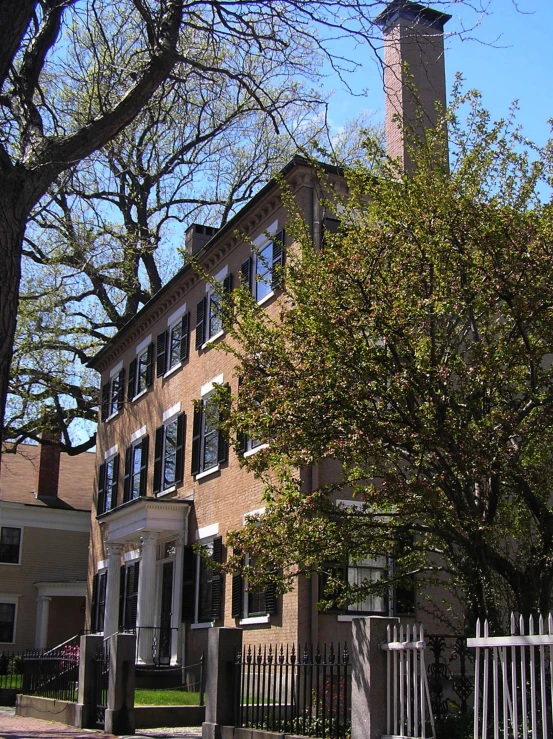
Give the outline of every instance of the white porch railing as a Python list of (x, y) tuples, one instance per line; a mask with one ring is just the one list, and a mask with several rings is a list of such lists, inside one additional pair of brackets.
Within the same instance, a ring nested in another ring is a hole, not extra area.
[[(387, 627), (387, 642), (381, 645), (382, 649), (387, 651), (387, 733), (381, 739), (434, 739), (435, 735), (434, 721), (431, 708), (425, 661), (425, 648), (423, 626), (415, 625)], [(431, 726), (431, 735), (427, 734), (427, 721)]]
[(469, 647), (475, 648), (474, 739), (530, 739), (549, 739), (553, 722), (553, 615), (549, 615), (546, 623), (540, 615), (536, 634), (534, 619), (530, 616), (527, 630), (523, 617), (517, 619), (511, 614), (511, 636), (489, 636), (488, 622), (477, 622), (476, 637), (466, 640)]

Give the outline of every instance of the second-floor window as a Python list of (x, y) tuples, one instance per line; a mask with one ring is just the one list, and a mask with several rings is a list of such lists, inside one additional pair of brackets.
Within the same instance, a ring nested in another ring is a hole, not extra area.
[(0, 563), (5, 564), (20, 564), (21, 527), (10, 527), (2, 526), (0, 529)]
[(108, 382), (102, 386), (102, 420), (106, 420), (116, 414), (123, 407), (125, 388), (125, 370), (121, 367)]
[(158, 377), (162, 376), (179, 365), (188, 358), (189, 350), (189, 327), (190, 313), (186, 312), (170, 324), (165, 332), (158, 334), (156, 344), (156, 373)]
[(114, 454), (107, 459), (99, 468), (98, 486), (98, 500), (97, 513), (100, 515), (115, 508), (117, 504), (117, 494), (119, 475), (119, 468), (120, 454)]
[(153, 493), (158, 494), (172, 490), (183, 480), (184, 460), (185, 414), (181, 413), (168, 420), (156, 430), (154, 474)]
[(283, 229), (274, 236), (272, 241), (266, 242), (259, 245), (255, 254), (244, 261), (241, 266), (241, 273), (242, 283), (246, 285), (258, 302), (262, 302), (271, 297), (281, 284), (281, 270), (284, 263), (284, 243), (285, 235)]
[(226, 436), (220, 429), (220, 407), (213, 393), (208, 393), (202, 399), (194, 413), (191, 474), (196, 475), (217, 469), (220, 464), (226, 462), (228, 455), (228, 442)]
[[(202, 298), (197, 305), (196, 314), (196, 323), (195, 348), (200, 349), (208, 342), (218, 337), (222, 334), (224, 327), (224, 312), (221, 303), (221, 296), (218, 291), (210, 287), (206, 297)], [(228, 293), (232, 290), (233, 278), (232, 272), (220, 280), (222, 293)]]
[(149, 437), (146, 435), (132, 444), (126, 449), (125, 458), (124, 497), (124, 503), (146, 495)]

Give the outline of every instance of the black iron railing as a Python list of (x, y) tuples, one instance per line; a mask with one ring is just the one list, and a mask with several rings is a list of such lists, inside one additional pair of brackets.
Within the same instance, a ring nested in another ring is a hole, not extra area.
[(428, 683), (433, 714), (437, 725), (457, 720), (469, 724), (472, 716), (474, 700), (474, 650), (470, 650), (467, 646), (466, 638), (454, 635), (426, 635), (426, 659)]
[(24, 652), (6, 651), (0, 652), (0, 689), (13, 690), (21, 690), (23, 679)]
[(28, 694), (68, 701), (76, 701), (79, 666), (79, 647), (68, 643), (60, 647), (48, 650), (25, 650), (22, 656), (23, 667), (21, 692)]
[(100, 728), (104, 727), (107, 704), (109, 680), (109, 664), (110, 660), (109, 643), (106, 641), (103, 646), (98, 648), (96, 652), (94, 668), (94, 694), (95, 716), (96, 726)]
[(339, 738), (349, 734), (351, 722), (351, 670), (347, 645), (335, 647), (331, 644), (320, 648), (307, 645), (302, 649), (291, 646), (247, 646), (235, 656), (235, 722), (237, 726), (309, 736)]

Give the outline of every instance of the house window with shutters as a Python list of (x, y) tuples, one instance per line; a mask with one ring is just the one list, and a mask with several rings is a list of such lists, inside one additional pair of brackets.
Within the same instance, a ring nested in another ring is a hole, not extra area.
[(136, 358), (129, 364), (129, 374), (127, 388), (127, 396), (128, 400), (135, 400), (144, 393), (153, 383), (153, 358), (154, 346), (150, 335), (136, 347)]
[[(356, 561), (351, 561), (347, 564), (329, 563), (325, 566), (320, 578), (320, 598), (326, 600), (332, 600), (332, 588), (336, 587), (336, 597), (338, 594), (340, 581), (346, 582), (353, 587), (359, 587), (369, 584), (374, 584), (388, 577), (391, 563), (387, 556), (372, 558), (367, 558)], [(388, 589), (384, 592), (378, 591), (364, 595), (359, 601), (350, 604), (344, 609), (337, 604), (328, 608), (327, 612), (339, 613), (338, 620), (350, 620), (355, 615), (391, 615), (393, 599), (392, 591)]]
[(124, 488), (123, 502), (125, 503), (135, 499), (146, 495), (147, 472), (148, 464), (149, 438), (148, 435), (144, 435), (137, 439), (126, 449), (125, 456), (125, 465)]
[(200, 480), (203, 475), (211, 474), (219, 470), (220, 465), (226, 462), (228, 457), (228, 440), (226, 434), (219, 428), (222, 409), (213, 393), (209, 392), (203, 396), (197, 405), (194, 412), (192, 456), (191, 474)]
[[(239, 623), (243, 625), (268, 623), (271, 615), (276, 613), (276, 598), (274, 585), (270, 584), (264, 590), (249, 587), (247, 579), (243, 577), (241, 573), (234, 573), (232, 579), (232, 617), (239, 619)], [(246, 554), (243, 560), (245, 566), (253, 566), (254, 561)]]
[[(258, 303), (263, 303), (271, 298), (280, 286), (282, 276), (281, 272), (284, 264), (284, 243), (285, 237), (284, 230), (280, 230), (271, 241), (264, 235), (254, 241), (255, 251), (254, 255), (245, 260), (241, 266), (241, 272), (242, 284), (246, 285), (252, 293)], [(270, 226), (269, 231), (276, 231), (277, 223)]]
[(206, 290), (207, 294), (198, 302), (196, 310), (196, 321), (195, 348), (200, 349), (205, 348), (205, 345), (223, 335), (224, 331), (224, 312), (221, 303), (221, 293), (231, 293), (233, 282), (233, 277), (232, 273), (228, 273), (227, 267), (215, 276), (215, 281), (220, 283), (220, 288), (216, 288), (211, 284), (206, 285)]
[(119, 622), (120, 630), (133, 633), (136, 629), (138, 598), (138, 587), (140, 563), (137, 561), (122, 566), (121, 570), (120, 591)]
[(186, 304), (169, 317), (167, 330), (157, 335), (156, 344), (156, 376), (162, 377), (175, 371), (188, 359), (189, 353), (189, 335), (190, 313), (186, 311)]
[(173, 412), (171, 408), (163, 424), (156, 430), (153, 493), (159, 496), (175, 491), (177, 485), (183, 481), (184, 467), (185, 413)]
[(211, 562), (216, 563), (222, 563), (222, 538), (217, 536), (201, 540), (202, 555), (195, 554), (192, 547), (185, 547), (185, 559), (185, 569), (183, 581), (183, 620), (191, 620), (193, 628), (199, 628), (213, 625), (214, 622), (221, 619), (223, 610), (223, 594), (222, 590), (223, 580), (221, 573), (211, 566)]
[(107, 582), (107, 570), (102, 570), (95, 575), (93, 579), (91, 605), (91, 623), (90, 628), (93, 633), (103, 633), (104, 629)]
[(125, 390), (125, 371), (121, 362), (110, 371), (110, 380), (102, 386), (102, 402), (101, 406), (102, 416), (102, 420), (106, 421), (115, 416), (123, 406)]
[(118, 453), (109, 450), (106, 454), (106, 458), (104, 463), (100, 465), (98, 480), (98, 491), (97, 516), (109, 511), (117, 506), (120, 456)]

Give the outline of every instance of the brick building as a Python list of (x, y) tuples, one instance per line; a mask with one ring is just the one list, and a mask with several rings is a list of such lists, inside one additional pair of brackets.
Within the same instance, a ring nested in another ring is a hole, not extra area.
[[(90, 363), (101, 375), (102, 407), (97, 450), (98, 470), (89, 565), (89, 627), (108, 636), (119, 630), (138, 629), (138, 661), (143, 664), (192, 662), (207, 643), (207, 629), (214, 625), (237, 626), (256, 631), (255, 642), (311, 642), (348, 638), (354, 614), (398, 612), (398, 598), (371, 597), (342, 614), (319, 613), (316, 606), (320, 597), (318, 580), (299, 580), (294, 591), (276, 599), (273, 592), (249, 593), (240, 577), (222, 579), (192, 549), (198, 541), (216, 562), (225, 559), (227, 531), (242, 527), (246, 515), (260, 511), (262, 485), (241, 467), (237, 456), (217, 427), (218, 412), (212, 392), (215, 385), (228, 383), (233, 393), (238, 392), (233, 358), (215, 349), (224, 334), (216, 292), (191, 266), (184, 266)], [(185, 248), (226, 291), (244, 281), (267, 311), (278, 311), (279, 291), (274, 272), (293, 245), (286, 234), (286, 215), (277, 178), (269, 181), (229, 223), (218, 231), (197, 224), (188, 228)], [(421, 102), (444, 102), (443, 25), (450, 17), (416, 4), (393, 1), (380, 17), (390, 64), (386, 72), (387, 106), (393, 154), (403, 157), (402, 141), (398, 139), (392, 119), (398, 105), (409, 114), (412, 96), (401, 82), (401, 63), (407, 59), (418, 66), (414, 79), (421, 78)], [(336, 226), (336, 215), (326, 211), (321, 201), (328, 183), (345, 193), (345, 185), (336, 169), (325, 167), (326, 180), (322, 182), (307, 161), (297, 156), (280, 172), (311, 228), (315, 249), (320, 245), (325, 229)], [(346, 574), (352, 581), (378, 577), (387, 562), (373, 560), (349, 565)], [(305, 472), (305, 484), (315, 489), (336, 472), (330, 461)], [(251, 439), (241, 452), (246, 455), (255, 454), (261, 446)]]
[(95, 455), (87, 452), (73, 458), (61, 452), (57, 446), (20, 444), (15, 454), (3, 454), (0, 482), (0, 649), (50, 648), (79, 633), (84, 628), (88, 550), (90, 531), (91, 496), (95, 465)]

